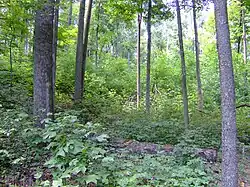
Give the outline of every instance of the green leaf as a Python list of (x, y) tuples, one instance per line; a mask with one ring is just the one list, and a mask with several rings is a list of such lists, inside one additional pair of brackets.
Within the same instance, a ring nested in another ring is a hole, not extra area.
[(56, 155), (56, 157), (60, 156), (65, 157), (65, 150), (64, 152), (63, 148), (60, 148)]
[(43, 173), (44, 172), (39, 172), (35, 174), (34, 177), (36, 179), (40, 179), (42, 177)]
[(95, 183), (96, 184), (98, 179), (101, 178), (97, 175), (89, 175), (85, 177), (84, 178), (87, 184), (91, 182)]
[(52, 187), (56, 187), (63, 186), (63, 184), (62, 179), (57, 179), (59, 180), (53, 180)]
[(107, 142), (110, 137), (106, 134), (102, 134), (102, 135), (96, 137), (96, 140), (99, 142)]

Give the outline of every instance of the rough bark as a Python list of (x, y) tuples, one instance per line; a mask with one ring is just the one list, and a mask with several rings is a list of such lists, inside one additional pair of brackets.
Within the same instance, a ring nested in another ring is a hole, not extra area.
[(56, 74), (56, 64), (57, 50), (58, 32), (59, 13), (59, 8), (60, 0), (56, 0), (55, 5), (54, 14), (53, 31), (53, 39), (52, 58), (53, 62), (52, 63), (52, 96), (51, 94), (52, 100), (52, 118), (54, 121), (54, 116), (55, 110), (54, 112), (55, 104), (55, 92)]
[(146, 112), (149, 113), (150, 113), (150, 69), (151, 53), (151, 22), (152, 6), (152, 1), (150, 0), (148, 2), (148, 9), (147, 26), (147, 32), (148, 36), (147, 43), (147, 59), (146, 82)]
[(177, 15), (178, 33), (179, 42), (180, 54), (181, 59), (182, 77), (182, 94), (183, 98), (184, 114), (184, 119), (185, 127), (187, 130), (189, 122), (188, 105), (187, 87), (186, 82), (186, 71), (185, 58), (184, 54), (183, 39), (182, 29), (181, 18), (179, 2), (180, 1), (176, 0), (176, 7)]
[(229, 187), (238, 187), (238, 172), (236, 142), (236, 118), (235, 99), (235, 95), (234, 78), (232, 60), (232, 55), (230, 41), (230, 36), (228, 23), (227, 4), (227, 0), (214, 0), (215, 12), (216, 27), (217, 39), (217, 47), (219, 60), (220, 70), (220, 78), (221, 100), (222, 124), (222, 186)]
[(77, 47), (76, 57), (76, 61), (75, 80), (75, 86), (74, 101), (76, 102), (80, 102), (82, 98), (83, 94), (83, 42), (84, 24), (85, 5), (85, 0), (81, 0), (80, 3), (79, 15), (78, 28)]
[(46, 117), (47, 119), (47, 114), (53, 112), (51, 100), (52, 88), (52, 53), (53, 31), (53, 14), (54, 16), (53, 0), (45, 1), (41, 9), (37, 10), (36, 14), (35, 23), (34, 49), (34, 92), (33, 96), (34, 100), (34, 115), (37, 119), (36, 124), (39, 127), (44, 128), (45, 126), (44, 122), (43, 122)]
[(140, 78), (141, 70), (140, 64), (141, 60), (141, 27), (142, 15), (140, 12), (138, 15), (138, 25), (137, 42), (137, 108), (141, 107), (140, 106), (141, 89), (141, 82)]
[(197, 86), (198, 102), (198, 108), (199, 110), (203, 110), (203, 97), (202, 88), (200, 72), (200, 57), (199, 59), (200, 51), (199, 46), (198, 31), (196, 17), (196, 4), (195, 0), (192, 0), (193, 8), (193, 19), (194, 29), (195, 45), (196, 62), (196, 72)]
[(72, 25), (72, 21), (73, 7), (73, 0), (70, 0), (69, 4), (70, 3), (69, 9), (68, 20), (68, 26), (71, 26)]
[(88, 40), (89, 32), (91, 17), (92, 6), (93, 0), (89, 0), (88, 3), (88, 7), (86, 15), (86, 18), (84, 30), (84, 34), (83, 51), (83, 92), (84, 90), (84, 84), (85, 70), (86, 68), (87, 54)]

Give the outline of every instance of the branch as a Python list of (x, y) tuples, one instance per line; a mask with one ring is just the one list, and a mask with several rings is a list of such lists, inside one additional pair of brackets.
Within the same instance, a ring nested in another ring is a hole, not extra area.
[(242, 104), (235, 107), (237, 108), (235, 109), (245, 107), (250, 107), (250, 104)]

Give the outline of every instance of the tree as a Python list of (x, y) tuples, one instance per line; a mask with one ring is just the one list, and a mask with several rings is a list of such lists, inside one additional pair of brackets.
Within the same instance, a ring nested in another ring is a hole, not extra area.
[(89, 0), (88, 3), (88, 7), (87, 11), (85, 24), (84, 29), (84, 33), (83, 50), (83, 71), (82, 69), (83, 73), (83, 80), (82, 84), (83, 90), (81, 91), (84, 91), (84, 81), (86, 65), (87, 50), (88, 46), (89, 29), (90, 25), (91, 17), (92, 6), (93, 0)]
[(94, 47), (96, 47), (95, 52), (95, 66), (98, 67), (98, 58), (99, 42), (99, 27), (101, 8), (101, 0), (98, 1), (97, 14), (96, 12), (97, 16), (97, 22), (95, 39), (96, 46)]
[(54, 121), (54, 116), (55, 110), (54, 112), (55, 104), (55, 92), (56, 74), (56, 64), (57, 50), (58, 32), (59, 14), (59, 8), (60, 0), (56, 0), (55, 5), (54, 12), (53, 29), (53, 35), (52, 58), (52, 93), (51, 97), (52, 107), (52, 118)]
[(73, 9), (73, 0), (69, 0), (69, 7), (68, 20), (68, 26), (71, 26), (72, 25), (72, 21)]
[(53, 4), (53, 0), (49, 0), (44, 2), (41, 6), (41, 8), (36, 11), (35, 24), (34, 48), (34, 92), (33, 96), (34, 100), (34, 114), (37, 118), (37, 126), (42, 128), (46, 127), (43, 121), (46, 117), (47, 119), (47, 114), (52, 112), (53, 108), (51, 100), (53, 92), (52, 87), (53, 86), (52, 81), (52, 67), (53, 57), (52, 59), (53, 51), (52, 46), (53, 40), (53, 23), (54, 13)]
[(138, 25), (137, 42), (137, 108), (141, 107), (140, 106), (141, 89), (141, 80), (140, 82), (141, 70), (140, 64), (141, 62), (141, 25), (142, 17), (142, 13), (138, 13)]
[(83, 42), (84, 24), (85, 5), (85, 0), (81, 0), (80, 2), (79, 15), (78, 30), (77, 45), (76, 60), (75, 79), (75, 86), (74, 101), (77, 102), (81, 101), (83, 93)]
[(238, 186), (238, 174), (236, 140), (237, 138), (236, 133), (236, 122), (235, 99), (234, 74), (233, 72), (232, 57), (229, 28), (228, 22), (227, 9), (227, 0), (214, 0), (216, 28), (217, 38), (217, 47), (219, 60), (220, 70), (221, 103), (222, 121), (222, 176), (222, 186), (229, 187), (234, 187)]
[(189, 121), (188, 106), (187, 85), (186, 87), (186, 70), (185, 59), (183, 43), (183, 36), (182, 31), (181, 18), (179, 2), (179, 0), (176, 0), (176, 8), (177, 16), (178, 32), (179, 44), (180, 52), (181, 62), (182, 74), (181, 72), (182, 80), (182, 94), (183, 98), (184, 116), (184, 121), (186, 129), (188, 128)]
[(198, 108), (199, 110), (203, 110), (203, 98), (202, 87), (200, 73), (200, 60), (199, 56), (200, 50), (199, 45), (198, 32), (196, 18), (196, 0), (192, 0), (193, 12), (193, 19), (194, 29), (195, 45), (196, 62), (196, 74), (197, 84), (198, 100)]
[(243, 41), (243, 52), (244, 62), (246, 65), (247, 61), (247, 35), (246, 30), (245, 15), (245, 11), (246, 11), (244, 7), (242, 7), (242, 19), (243, 33), (243, 37), (242, 35)]
[(147, 43), (147, 61), (146, 82), (146, 110), (148, 114), (150, 111), (150, 68), (151, 52), (151, 21), (152, 1), (150, 0), (148, 2), (148, 8), (147, 25), (147, 32), (148, 36)]

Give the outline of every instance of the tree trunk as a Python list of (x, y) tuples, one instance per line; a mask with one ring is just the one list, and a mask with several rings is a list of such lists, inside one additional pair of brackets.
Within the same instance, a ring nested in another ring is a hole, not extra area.
[(200, 53), (199, 44), (198, 36), (198, 32), (196, 18), (196, 4), (195, 0), (192, 0), (193, 8), (193, 17), (194, 31), (195, 43), (196, 65), (196, 73), (197, 85), (198, 101), (198, 109), (202, 111), (203, 109), (203, 100), (202, 87), (200, 73), (200, 61), (199, 57)]
[(245, 16), (245, 9), (246, 8), (242, 7), (242, 19), (243, 33), (243, 50), (244, 64), (247, 64), (247, 42), (246, 31)]
[(238, 187), (238, 174), (236, 141), (237, 138), (236, 133), (236, 122), (235, 99), (235, 95), (234, 78), (232, 60), (232, 55), (230, 41), (230, 36), (228, 23), (227, 4), (226, 0), (214, 0), (215, 12), (216, 27), (217, 39), (217, 46), (220, 68), (220, 77), (221, 99), (222, 125), (222, 186), (229, 187)]
[(147, 31), (148, 35), (147, 44), (147, 59), (146, 82), (146, 112), (149, 113), (150, 113), (150, 68), (151, 52), (151, 22), (152, 0), (149, 0), (148, 3), (148, 9), (147, 26)]
[(140, 12), (138, 15), (138, 25), (137, 42), (137, 108), (141, 107), (140, 106), (141, 89), (141, 83), (140, 79), (141, 69), (140, 65), (141, 59), (141, 27), (142, 15)]
[[(237, 46), (237, 53), (240, 53), (241, 45), (241, 38), (242, 40), (241, 36), (238, 37)], [(242, 26), (242, 0), (240, 0), (241, 4), (240, 16), (239, 25), (240, 29)]]
[(41, 9), (37, 10), (36, 14), (35, 23), (34, 49), (34, 92), (33, 96), (34, 100), (34, 116), (37, 117), (36, 125), (39, 127), (45, 128), (44, 119), (48, 117), (46, 116), (53, 111), (51, 100), (52, 90), (52, 60), (53, 26), (53, 14), (54, 16), (53, 0), (48, 0), (43, 4)]
[(95, 38), (96, 36), (96, 43), (95, 58), (95, 66), (98, 67), (98, 57), (99, 43), (99, 27), (100, 15), (101, 1), (102, 0), (99, 0), (98, 4), (97, 21), (96, 34)]
[(76, 57), (76, 61), (75, 80), (75, 86), (74, 101), (76, 102), (80, 102), (82, 98), (83, 94), (83, 41), (84, 23), (85, 5), (85, 0), (81, 0), (80, 3), (79, 17), (78, 28), (77, 48)]
[(12, 97), (12, 93), (13, 81), (13, 63), (12, 48), (12, 44), (13, 38), (10, 39), (9, 48), (9, 55), (10, 69), (10, 92), (11, 90), (10, 94)]
[(54, 121), (54, 116), (55, 110), (54, 112), (55, 104), (55, 92), (56, 74), (56, 65), (57, 49), (58, 31), (59, 13), (59, 8), (60, 0), (56, 0), (55, 5), (54, 14), (53, 31), (53, 44), (52, 55), (53, 59), (52, 66), (52, 98), (52, 118)]
[(131, 62), (130, 51), (128, 49), (127, 54), (128, 69), (130, 70), (131, 66)]
[(87, 53), (88, 41), (89, 30), (90, 26), (91, 16), (92, 6), (93, 0), (89, 0), (88, 3), (88, 7), (87, 11), (85, 25), (84, 30), (84, 34), (83, 51), (83, 92), (84, 90), (84, 80), (85, 76), (86, 62)]
[(181, 18), (179, 2), (180, 1), (176, 0), (176, 7), (177, 15), (178, 33), (179, 41), (180, 55), (181, 59), (182, 77), (182, 94), (183, 98), (184, 112), (184, 119), (185, 127), (187, 130), (189, 122), (188, 105), (187, 87), (186, 82), (186, 71), (185, 58), (184, 53), (183, 40), (182, 27), (181, 22)]
[(70, 0), (69, 12), (68, 17), (68, 26), (71, 26), (72, 25), (72, 21), (73, 7), (73, 0)]
[[(243, 34), (243, 50), (244, 64), (247, 65), (247, 55), (248, 57), (247, 50), (247, 32), (245, 20), (245, 7), (242, 6), (242, 18)], [(245, 89), (244, 96), (246, 97), (248, 94), (248, 84), (247, 73), (247, 69), (244, 73), (244, 91)]]

